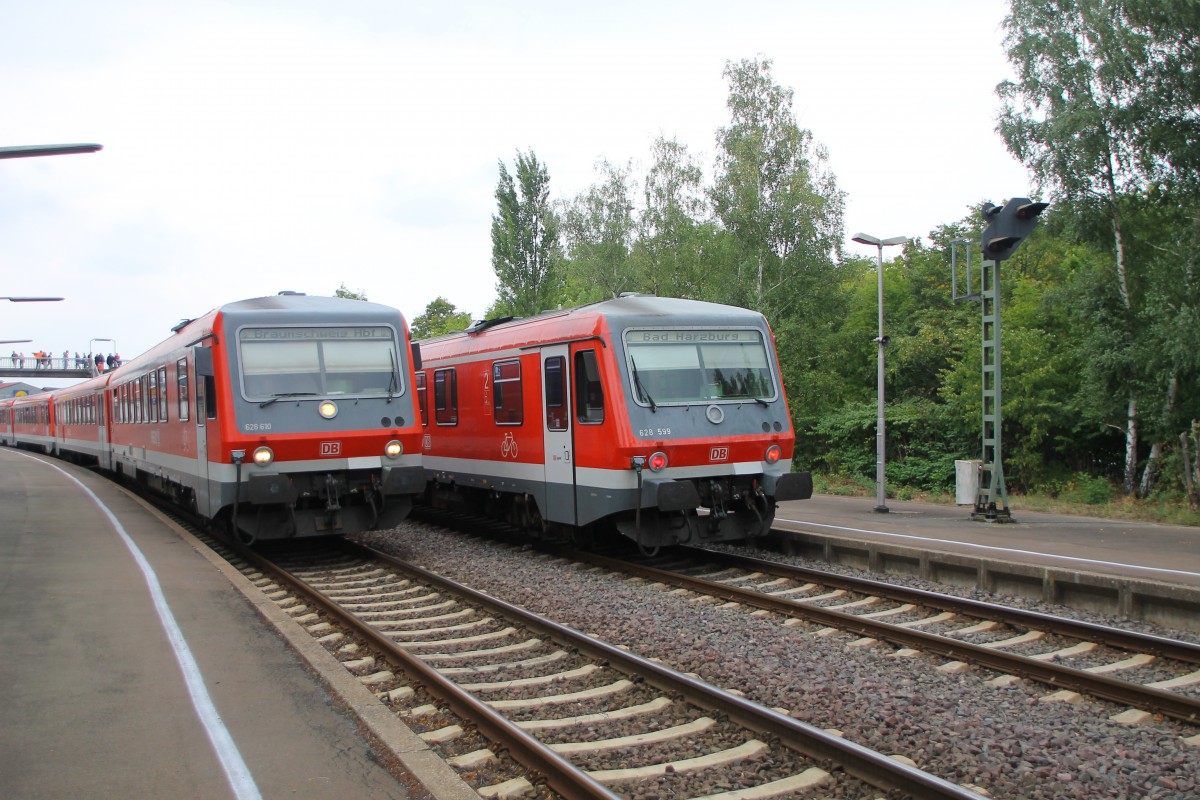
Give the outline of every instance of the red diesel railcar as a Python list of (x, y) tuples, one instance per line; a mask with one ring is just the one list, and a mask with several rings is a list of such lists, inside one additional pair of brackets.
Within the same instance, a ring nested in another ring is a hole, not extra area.
[(14, 442), (96, 465), (157, 492), (240, 535), (245, 541), (354, 532), (398, 524), (426, 484), (419, 449), (421, 430), (414, 397), (414, 358), (405, 321), (397, 309), (364, 301), (284, 294), (229, 303), (175, 327), (167, 340), (115, 370), (71, 387), (8, 402)]
[(737, 540), (767, 533), (778, 501), (811, 497), (811, 474), (790, 472), (795, 436), (769, 325), (758, 312), (704, 302), (636, 295), (529, 318), (486, 321), (465, 331), (421, 342), (423, 366), (417, 377), (429, 498), (436, 505), (467, 504), (544, 535), (572, 535), (608, 523), (646, 549), (684, 542)]

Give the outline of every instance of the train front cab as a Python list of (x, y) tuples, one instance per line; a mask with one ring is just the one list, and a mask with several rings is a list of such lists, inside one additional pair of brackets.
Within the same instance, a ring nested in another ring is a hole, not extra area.
[[(209, 455), (201, 460), (197, 501), (208, 515), (221, 519), (247, 541), (349, 533), (397, 525), (410, 511), (413, 497), (424, 489), (409, 354), (396, 346), (407, 341), (401, 317), (367, 320), (352, 326), (337, 316), (333, 322), (302, 315), (275, 319), (256, 310), (226, 308), (216, 346), (195, 348), (197, 413), (197, 449)], [(290, 363), (297, 354), (284, 352), (288, 340), (266, 336), (277, 329), (303, 336), (303, 349), (322, 353), (317, 367)], [(354, 366), (336, 373), (335, 352)], [(338, 381), (367, 381), (363, 386), (336, 385)], [(330, 339), (321, 338), (330, 330), (339, 334)]]
[[(481, 336), (477, 343), (461, 336), (431, 345), (430, 369), (418, 381), (428, 381), (421, 411), (427, 423), (426, 454), (432, 479), (431, 500), (436, 506), (462, 503), (554, 539), (612, 523), (621, 534), (649, 548), (689, 541), (733, 541), (767, 533), (778, 500), (801, 499), (811, 494), (811, 476), (789, 472), (794, 441), (789, 415), (765, 325), (746, 334), (746, 342), (732, 342), (737, 351), (756, 351), (754, 369), (770, 392), (751, 392), (743, 385), (736, 396), (698, 398), (677, 394), (671, 384), (698, 378), (670, 360), (686, 355), (686, 348), (643, 350), (638, 372), (644, 385), (640, 394), (624, 336), (631, 324), (593, 314), (585, 320), (553, 319), (527, 321)], [(700, 317), (682, 330), (692, 334), (704, 328)], [(519, 416), (506, 408), (516, 397), (522, 403)], [(545, 328), (532, 334), (518, 330), (520, 325)]]
[(760, 317), (738, 309), (727, 319), (708, 317), (716, 312), (668, 317), (614, 315), (609, 320), (608, 347), (596, 354), (615, 423), (608, 431), (577, 427), (577, 515), (582, 521), (614, 509), (613, 520), (621, 534), (649, 549), (672, 544), (742, 540), (768, 533), (779, 501), (811, 497), (811, 474), (790, 472), (794, 435), (769, 331)]

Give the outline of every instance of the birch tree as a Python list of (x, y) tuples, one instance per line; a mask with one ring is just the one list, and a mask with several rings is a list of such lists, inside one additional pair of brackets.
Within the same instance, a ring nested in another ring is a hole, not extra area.
[(815, 143), (811, 132), (798, 126), (793, 110), (793, 91), (773, 82), (770, 59), (728, 62), (724, 71), (730, 89), (727, 106), (732, 116), (730, 125), (719, 130), (717, 174), (711, 196), (716, 217), (738, 242), (739, 252), (730, 301), (754, 307), (771, 317), (796, 313), (795, 303), (813, 295), (805, 290), (828, 279), (835, 257), (840, 255), (844, 194), (838, 189), (824, 148)]
[[(1140, 427), (1146, 385), (1158, 381), (1158, 393), (1169, 404), (1177, 391), (1178, 371), (1149, 363), (1135, 354), (1145, 352), (1147, 265), (1131, 255), (1130, 213), (1162, 183), (1191, 197), (1197, 182), (1195, 172), (1200, 145), (1200, 124), (1195, 100), (1200, 99), (1195, 68), (1200, 19), (1195, 0), (1011, 0), (1011, 12), (1005, 21), (1007, 54), (1017, 77), (996, 87), (1003, 104), (998, 129), (1011, 152), (1030, 168), (1041, 190), (1052, 192), (1056, 201), (1100, 210), (1106, 220), (1106, 244), (1113, 257), (1112, 285), (1119, 302), (1117, 312), (1099, 321), (1110, 329), (1104, 340), (1127, 343), (1126, 356), (1111, 359), (1124, 374), (1124, 490), (1129, 495), (1137, 484)], [(1192, 255), (1178, 263), (1180, 284), (1194, 283), (1194, 270), (1186, 266)]]
[(635, 231), (634, 188), (629, 164), (621, 168), (604, 159), (595, 165), (599, 180), (566, 206), (563, 215), (563, 232), (573, 281), (597, 293), (595, 299), (617, 297), (623, 292), (637, 290), (639, 281), (630, 257)]

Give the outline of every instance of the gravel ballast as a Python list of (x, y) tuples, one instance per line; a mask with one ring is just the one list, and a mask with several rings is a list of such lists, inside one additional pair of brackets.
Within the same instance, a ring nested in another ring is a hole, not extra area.
[[(603, 639), (729, 690), (734, 688), (763, 705), (785, 709), (795, 718), (816, 727), (838, 729), (850, 740), (879, 751), (911, 758), (918, 767), (951, 782), (982, 787), (994, 798), (1200, 798), (1200, 728), (1154, 719), (1140, 725), (1125, 725), (1109, 718), (1127, 708), (1087, 698), (1078, 703), (1045, 702), (1052, 689), (1022, 679), (1002, 688), (987, 683), (995, 674), (978, 668), (950, 674), (936, 670), (945, 660), (929, 656), (898, 657), (890, 645), (859, 646), (852, 635), (816, 636), (817, 625), (784, 626), (782, 617), (754, 617), (745, 609), (725, 608), (587, 567), (540, 555), (530, 548), (502, 544), (410, 521), (397, 529), (354, 537), (359, 541)], [(1127, 628), (1129, 623), (1088, 614), (1085, 618)], [(935, 591), (949, 590), (926, 582), (896, 581)], [(1060, 614), (1070, 612), (1023, 602), (1020, 606)], [(779, 559), (816, 568), (824, 567), (797, 559)]]

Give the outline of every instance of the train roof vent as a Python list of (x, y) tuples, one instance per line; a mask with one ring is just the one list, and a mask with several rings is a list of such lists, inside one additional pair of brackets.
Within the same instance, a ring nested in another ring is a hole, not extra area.
[(623, 292), (618, 295), (619, 298), (636, 297), (654, 297), (657, 295), (638, 292)]
[(500, 317), (477, 321), (464, 330), (469, 334), (478, 334), (490, 328), (513, 320), (516, 317), (510, 316)]
[(305, 296), (306, 293), (289, 290), (284, 290), (277, 293), (282, 296)]
[(193, 320), (188, 318), (184, 318), (177, 324), (171, 328), (172, 333), (177, 333), (193, 321)]

